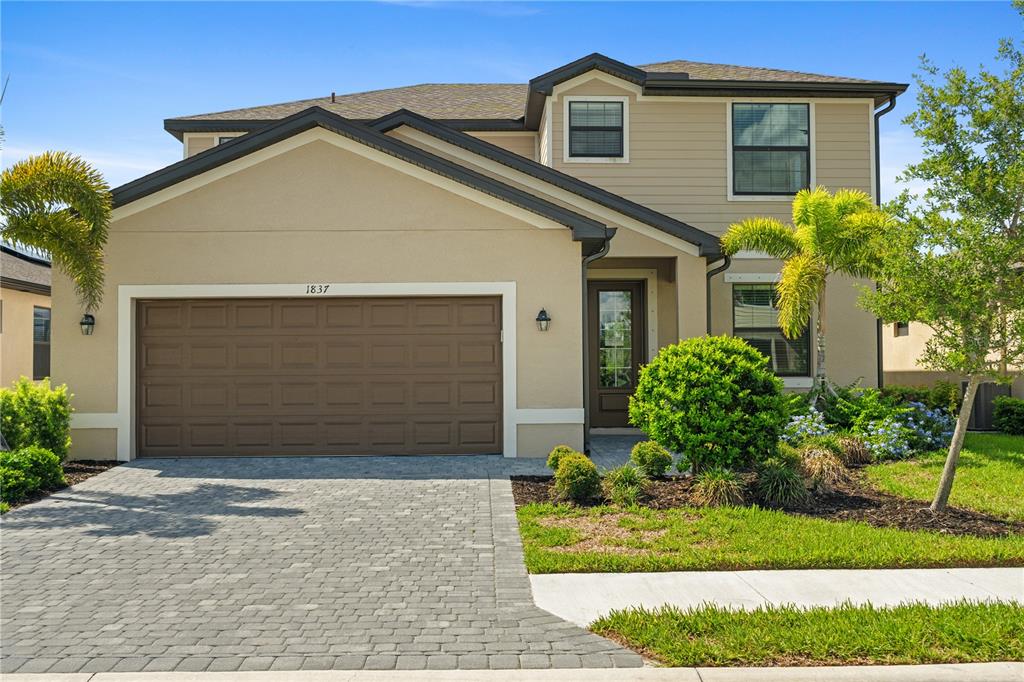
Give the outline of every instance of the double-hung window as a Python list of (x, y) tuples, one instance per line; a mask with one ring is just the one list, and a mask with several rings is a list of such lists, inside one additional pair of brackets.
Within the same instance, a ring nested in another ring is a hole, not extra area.
[(810, 185), (810, 113), (808, 104), (770, 103), (733, 103), (732, 108), (732, 139), (733, 195), (792, 195)]
[(779, 327), (776, 289), (773, 284), (733, 284), (733, 335), (747, 341), (769, 359), (770, 366), (778, 376), (810, 376), (810, 330), (805, 330), (798, 339), (791, 340), (786, 338)]
[(570, 101), (568, 111), (568, 153), (570, 158), (623, 158), (625, 154), (624, 131), (624, 103), (620, 101)]

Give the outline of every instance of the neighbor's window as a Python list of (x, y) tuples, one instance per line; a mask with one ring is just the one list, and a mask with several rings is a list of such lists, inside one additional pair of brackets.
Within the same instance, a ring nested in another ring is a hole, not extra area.
[(217, 144), (219, 145), (237, 138), (237, 135), (230, 136), (217, 136)]
[(895, 322), (894, 325), (894, 336), (898, 337), (905, 336), (909, 336), (909, 322)]
[(594, 158), (624, 157), (624, 106), (622, 102), (598, 102), (574, 101), (569, 103), (569, 157)]
[(808, 186), (810, 181), (809, 104), (757, 104), (735, 103), (732, 108), (733, 195), (791, 195)]
[(777, 296), (774, 284), (733, 284), (733, 335), (745, 340), (769, 358), (771, 368), (780, 376), (808, 376), (810, 372), (810, 334), (807, 329), (798, 339), (790, 340), (784, 336), (778, 324)]
[(50, 339), (51, 325), (50, 308), (35, 306), (33, 310), (33, 379), (38, 380), (50, 375)]

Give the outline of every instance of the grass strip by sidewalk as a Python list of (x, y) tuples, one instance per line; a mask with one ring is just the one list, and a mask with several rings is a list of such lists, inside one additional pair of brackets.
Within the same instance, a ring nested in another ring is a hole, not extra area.
[[(1024, 436), (996, 434), (969, 433), (960, 456), (950, 501), (951, 505), (1004, 517), (1018, 521), (1024, 521), (1024, 502), (1020, 493), (1024, 488)], [(946, 457), (946, 451), (922, 455), (910, 460), (872, 465), (866, 471), (868, 479), (876, 488), (895, 495), (929, 502), (934, 496)]]
[(830, 608), (765, 607), (750, 611), (733, 611), (710, 605), (684, 611), (670, 606), (651, 611), (640, 609), (615, 611), (590, 626), (595, 633), (615, 640), (669, 666), (754, 666), (935, 664), (1024, 660), (1024, 608), (1021, 604), (960, 602), (936, 607), (916, 603), (886, 608), (846, 605)]
[(898, 568), (1024, 566), (1024, 535), (987, 538), (873, 527), (862, 522), (833, 522), (754, 507), (690, 508), (656, 510), (637, 508), (626, 510), (609, 507), (579, 508), (547, 504), (528, 504), (517, 510), (527, 568), (531, 573), (832, 568)]

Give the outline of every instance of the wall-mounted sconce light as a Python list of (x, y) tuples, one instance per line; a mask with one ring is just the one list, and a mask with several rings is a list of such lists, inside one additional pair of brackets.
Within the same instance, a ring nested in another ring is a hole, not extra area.
[(95, 323), (95, 317), (91, 314), (87, 313), (83, 315), (80, 321), (80, 326), (82, 334), (88, 336), (93, 334)]
[(546, 310), (542, 308), (538, 314), (536, 320), (539, 331), (547, 331), (550, 323), (551, 319)]

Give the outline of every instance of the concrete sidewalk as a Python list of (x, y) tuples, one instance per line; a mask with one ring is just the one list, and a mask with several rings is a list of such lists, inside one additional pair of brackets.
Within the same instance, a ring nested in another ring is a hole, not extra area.
[(973, 569), (799, 570), (635, 573), (613, 574), (543, 574), (530, 576), (535, 603), (543, 609), (584, 627), (613, 610), (636, 606), (651, 608), (670, 604), (684, 609), (706, 602), (738, 609), (751, 609), (763, 605), (832, 606), (846, 601), (886, 606), (912, 601), (937, 604), (963, 599), (978, 601), (1024, 601), (1024, 568), (983, 568)]
[(678, 668), (592, 669), (411, 671), (315, 671), (122, 673), (12, 674), (0, 677), (5, 682), (419, 682), (624, 682), (764, 682), (1020, 682), (1024, 677), (1024, 663), (980, 663), (939, 665), (747, 668)]

